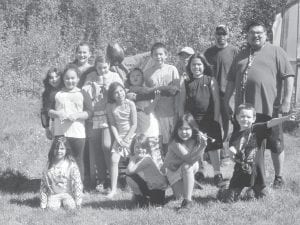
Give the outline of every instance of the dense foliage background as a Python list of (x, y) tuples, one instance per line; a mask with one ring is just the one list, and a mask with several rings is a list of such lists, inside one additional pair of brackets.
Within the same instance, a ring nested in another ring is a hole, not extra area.
[(119, 42), (124, 48), (128, 55), (149, 50), (150, 46), (157, 41), (165, 42), (173, 56), (180, 47), (187, 45), (194, 47), (197, 51), (202, 51), (213, 43), (213, 31), (216, 25), (221, 23), (229, 26), (231, 30), (231, 43), (235, 45), (241, 45), (244, 39), (242, 29), (249, 19), (258, 18), (264, 21), (270, 31), (274, 15), (285, 5), (286, 0), (153, 0), (41, 0), (0, 0), (0, 96), (4, 98), (23, 95), (32, 96), (38, 96), (42, 90), (41, 80), (50, 66), (62, 67), (68, 62), (72, 60), (76, 45), (81, 41), (88, 41), (93, 48), (94, 55), (102, 52), (109, 42)]

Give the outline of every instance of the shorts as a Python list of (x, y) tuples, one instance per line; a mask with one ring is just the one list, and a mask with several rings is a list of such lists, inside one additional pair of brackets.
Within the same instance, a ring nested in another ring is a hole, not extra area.
[[(260, 145), (261, 141), (265, 138), (266, 138), (267, 142), (266, 144), (266, 148), (271, 150), (271, 152), (279, 154), (280, 153), (284, 150), (284, 144), (283, 131), (282, 124), (281, 124), (274, 127), (270, 128), (270, 132), (267, 133), (265, 137), (257, 137), (259, 141), (258, 145)], [(256, 116), (256, 121), (254, 122), (266, 122), (272, 119), (272, 117), (263, 114), (257, 113)], [(232, 122), (233, 124), (233, 131), (235, 131), (240, 128), (239, 127), (238, 123), (235, 117), (234, 118)], [(276, 117), (279, 115), (275, 113), (274, 112), (274, 117)]]
[[(271, 132), (269, 134), (266, 139), (267, 139), (266, 148), (271, 150), (271, 152), (280, 154), (284, 149), (284, 144), (283, 131), (282, 124), (281, 124), (274, 127), (270, 128)], [(272, 119), (270, 116), (262, 114), (257, 113), (256, 116), (256, 122), (264, 122), (268, 121)], [(273, 116), (275, 117), (279, 116), (277, 115), (279, 114), (275, 115)]]
[[(167, 173), (166, 173), (169, 184), (172, 185), (181, 180), (182, 178), (183, 180), (182, 167), (184, 165), (182, 165), (175, 171), (174, 171), (167, 169)], [(199, 163), (197, 162), (196, 162), (191, 166), (193, 169), (194, 174), (198, 171), (199, 167)]]
[(173, 117), (158, 117), (159, 126), (161, 137), (162, 135), (162, 144), (168, 144), (171, 136), (173, 132), (175, 125), (175, 116), (171, 116)]
[(213, 143), (209, 138), (207, 141), (207, 146), (205, 150), (205, 152), (217, 150), (223, 148), (223, 144), (221, 127), (220, 124), (212, 119), (204, 117), (204, 118), (200, 120), (196, 120), (197, 123), (199, 127), (199, 130), (204, 133), (208, 135), (207, 136), (211, 137), (215, 139), (215, 140)]

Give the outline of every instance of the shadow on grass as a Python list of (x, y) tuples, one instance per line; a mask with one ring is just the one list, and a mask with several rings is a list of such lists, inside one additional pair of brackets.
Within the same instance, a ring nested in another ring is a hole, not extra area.
[(3, 193), (17, 194), (31, 192), (37, 192), (39, 191), (40, 183), (40, 179), (30, 179), (25, 176), (19, 172), (17, 171), (10, 170), (6, 170), (2, 172), (0, 170), (0, 191), (5, 192)]
[(12, 204), (20, 205), (24, 206), (28, 206), (34, 208), (38, 208), (40, 204), (40, 200), (39, 197), (33, 197), (35, 198), (23, 199), (25, 200), (17, 199), (11, 199), (10, 202)]
[(207, 195), (209, 196), (201, 197), (193, 198), (196, 203), (203, 205), (205, 205), (212, 202), (216, 202), (218, 201), (216, 197), (215, 196)]
[(132, 202), (134, 201), (127, 199), (129, 200), (108, 200), (96, 201), (90, 202), (83, 204), (83, 207), (90, 207), (94, 209), (98, 209), (102, 208), (107, 209), (125, 209), (129, 210), (137, 208), (136, 207), (136, 205)]

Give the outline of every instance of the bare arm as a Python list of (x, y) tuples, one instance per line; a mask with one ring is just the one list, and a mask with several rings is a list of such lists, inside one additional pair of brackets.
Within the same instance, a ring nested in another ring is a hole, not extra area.
[(143, 170), (150, 165), (151, 161), (151, 158), (149, 157), (145, 157), (139, 160), (134, 156), (132, 158), (131, 156), (129, 163), (127, 167), (126, 173), (129, 174), (138, 173), (138, 172)]
[(132, 138), (134, 136), (137, 126), (137, 114), (136, 107), (134, 103), (130, 101), (129, 103), (130, 109), (130, 118), (131, 126), (128, 132), (123, 140), (128, 143), (129, 142), (128, 140)]
[(267, 126), (268, 128), (276, 126), (284, 122), (285, 121), (294, 120), (295, 118), (295, 114), (291, 114), (289, 115), (277, 118), (274, 118), (267, 122)]
[(108, 121), (112, 132), (118, 144), (120, 144), (121, 140), (121, 139), (118, 132), (115, 121), (113, 114), (113, 105), (111, 104), (107, 104), (107, 109)]
[(281, 109), (282, 113), (288, 113), (290, 109), (290, 104), (293, 90), (294, 84), (294, 78), (293, 76), (289, 76), (284, 79), (284, 94), (281, 106)]
[(232, 81), (228, 81), (226, 87), (224, 99), (225, 103), (225, 105), (228, 115), (230, 111), (230, 107), (229, 102), (234, 92), (235, 88), (235, 83)]
[(220, 103), (219, 92), (219, 88), (216, 80), (214, 79), (216, 78), (212, 78), (211, 83), (211, 90), (214, 103), (214, 120), (217, 122), (219, 122), (220, 114)]

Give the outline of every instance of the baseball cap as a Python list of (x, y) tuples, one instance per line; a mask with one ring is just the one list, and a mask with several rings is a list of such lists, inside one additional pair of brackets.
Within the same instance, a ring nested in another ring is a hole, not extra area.
[(215, 33), (221, 35), (226, 35), (230, 32), (229, 31), (226, 25), (220, 24), (222, 25), (218, 25), (216, 28)]
[(193, 49), (194, 48), (189, 47), (185, 47), (181, 49), (178, 53), (178, 55), (182, 53), (186, 53), (190, 55), (196, 54), (195, 53)]

